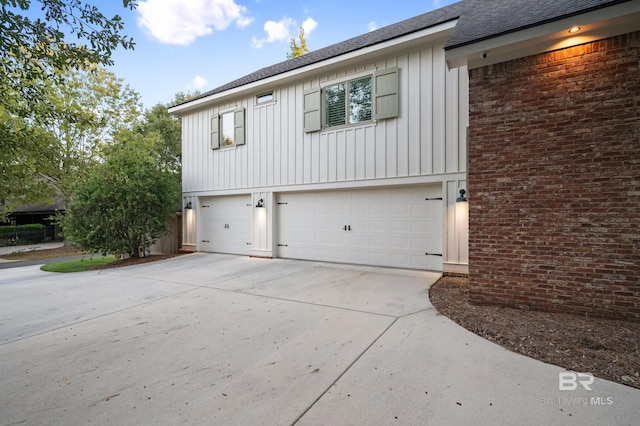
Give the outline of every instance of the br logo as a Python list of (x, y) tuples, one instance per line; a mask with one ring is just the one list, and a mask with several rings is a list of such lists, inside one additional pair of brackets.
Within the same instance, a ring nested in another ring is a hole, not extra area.
[(586, 390), (592, 390), (590, 386), (594, 381), (594, 376), (588, 373), (562, 372), (559, 375), (559, 391), (568, 390), (572, 391), (577, 389), (579, 384)]

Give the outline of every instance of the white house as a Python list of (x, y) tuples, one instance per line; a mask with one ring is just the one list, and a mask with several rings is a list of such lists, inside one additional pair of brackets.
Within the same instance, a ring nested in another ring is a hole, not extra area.
[(444, 46), (457, 22), (459, 3), (448, 7), (333, 45), (258, 71), (169, 110), (182, 118), (183, 160), (183, 194), (185, 210), (183, 246), (202, 251), (456, 272), (468, 272), (467, 203), (456, 202), (467, 180), (468, 74), (465, 65), (449, 69), (446, 63)]

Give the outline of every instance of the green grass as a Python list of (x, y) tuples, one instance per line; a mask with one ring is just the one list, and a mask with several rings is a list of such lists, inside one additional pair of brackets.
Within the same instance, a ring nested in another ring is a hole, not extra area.
[(90, 270), (94, 266), (107, 264), (115, 261), (114, 256), (102, 256), (98, 257), (94, 257), (84, 259), (65, 261), (47, 264), (41, 266), (41, 270), (49, 272), (58, 272), (62, 273), (79, 272)]

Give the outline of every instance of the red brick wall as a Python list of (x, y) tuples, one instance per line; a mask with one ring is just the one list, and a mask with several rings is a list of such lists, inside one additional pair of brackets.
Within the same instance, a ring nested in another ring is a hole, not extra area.
[(640, 36), (638, 32), (566, 49), (489, 66), (470, 71), (469, 187), (470, 213), (470, 298), (475, 303), (584, 314), (595, 316), (640, 319)]

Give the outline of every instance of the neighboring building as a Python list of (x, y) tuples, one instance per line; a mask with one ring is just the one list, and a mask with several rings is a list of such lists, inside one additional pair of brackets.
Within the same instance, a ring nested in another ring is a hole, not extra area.
[(43, 224), (46, 228), (43, 237), (43, 241), (62, 241), (61, 229), (55, 219), (56, 215), (65, 213), (66, 209), (66, 204), (60, 197), (54, 197), (54, 204), (31, 204), (21, 206), (8, 214), (8, 224), (13, 225)]
[[(640, 318), (639, 206), (640, 130), (639, 58), (640, 1), (553, 0), (467, 0), (261, 70), (170, 109), (183, 118), (183, 192), (186, 209), (183, 245), (198, 250), (272, 257), (281, 257), (470, 273), (471, 295), (476, 302), (552, 310), (568, 310), (596, 315)], [(461, 188), (467, 190), (468, 202), (457, 203)]]

